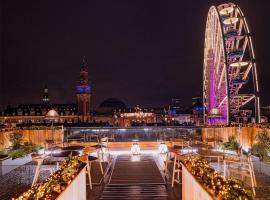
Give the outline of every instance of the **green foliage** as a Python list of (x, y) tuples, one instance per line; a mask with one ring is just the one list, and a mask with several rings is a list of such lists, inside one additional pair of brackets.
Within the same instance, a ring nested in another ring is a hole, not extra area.
[(31, 144), (27, 143), (26, 142), (23, 146), (24, 151), (28, 153), (38, 153), (39, 150), (43, 148), (41, 145)]
[(0, 151), (0, 155), (6, 155), (7, 153), (7, 149), (1, 149)]
[(8, 152), (9, 158), (10, 156), (13, 160), (14, 159), (26, 156), (28, 154), (22, 149), (17, 149), (13, 150), (9, 150)]
[(15, 132), (10, 134), (10, 139), (9, 137), (12, 147), (12, 149), (17, 150), (15, 149), (20, 149), (22, 143), (22, 139), (23, 135), (21, 133), (17, 133)]
[(252, 154), (259, 157), (260, 159), (264, 161), (269, 160), (269, 156), (268, 155), (270, 151), (270, 139), (268, 131), (265, 129), (263, 129), (256, 137), (257, 143), (255, 143), (252, 147)]
[(15, 149), (14, 147), (14, 145), (12, 149), (8, 150), (8, 152), (7, 152), (9, 156), (13, 159), (14, 159), (26, 156), (27, 154), (34, 153), (38, 153), (39, 150), (43, 148), (41, 145), (32, 144), (27, 142), (26, 142), (22, 145), (20, 141), (20, 145), (18, 149), (17, 146), (18, 148), (18, 144)]
[(238, 150), (240, 147), (240, 145), (237, 141), (235, 136), (231, 136), (228, 138), (228, 142), (223, 142), (225, 143), (220, 144), (220, 148), (224, 150)]

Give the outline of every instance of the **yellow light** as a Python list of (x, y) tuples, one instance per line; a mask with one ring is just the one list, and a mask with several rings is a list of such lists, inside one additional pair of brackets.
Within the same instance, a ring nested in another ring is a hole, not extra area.
[(234, 8), (232, 7), (226, 7), (228, 8), (224, 8), (218, 12), (222, 15), (227, 15), (233, 12)]
[(230, 64), (231, 67), (243, 67), (248, 65), (250, 63), (248, 62), (241, 61), (239, 62), (235, 62)]

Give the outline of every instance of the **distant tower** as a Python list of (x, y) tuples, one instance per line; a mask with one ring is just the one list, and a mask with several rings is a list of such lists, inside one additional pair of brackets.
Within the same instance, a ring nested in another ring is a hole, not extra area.
[(44, 91), (42, 99), (43, 104), (49, 104), (50, 102), (48, 91), (48, 89), (46, 85), (45, 84)]
[(88, 72), (85, 62), (85, 58), (83, 58), (83, 60), (80, 71), (80, 78), (78, 82), (77, 89), (77, 96), (78, 110), (78, 114), (80, 118), (81, 121), (86, 122), (90, 113), (90, 88)]

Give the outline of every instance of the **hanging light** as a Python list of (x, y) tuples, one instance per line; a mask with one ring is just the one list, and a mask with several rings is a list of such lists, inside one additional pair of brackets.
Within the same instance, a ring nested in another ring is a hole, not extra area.
[(136, 140), (132, 145), (131, 148), (131, 152), (133, 155), (137, 155), (140, 154), (140, 147), (138, 143), (137, 142)]
[(158, 148), (159, 153), (162, 154), (166, 154), (168, 152), (168, 148), (165, 142), (161, 142)]

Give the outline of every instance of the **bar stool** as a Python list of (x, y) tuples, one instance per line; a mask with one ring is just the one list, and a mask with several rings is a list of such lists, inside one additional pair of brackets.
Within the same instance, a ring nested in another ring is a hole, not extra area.
[(93, 148), (89, 147), (86, 147), (83, 149), (83, 153), (87, 155), (88, 155), (88, 162), (90, 162), (90, 166), (91, 166), (91, 162), (94, 161), (98, 161), (100, 166), (101, 174), (104, 175), (104, 172), (101, 159), (100, 158), (98, 152), (97, 155), (98, 157), (93, 156), (89, 155), (89, 154), (93, 152)]
[(78, 157), (79, 159), (80, 160), (85, 163), (86, 163), (86, 174), (87, 172), (89, 182), (90, 190), (92, 190), (92, 186), (91, 171), (91, 167), (90, 163), (88, 159), (88, 155), (86, 154), (83, 155)]
[[(165, 164), (165, 168), (164, 173), (165, 171), (165, 177), (168, 177), (169, 172), (168, 171), (168, 165), (169, 163), (173, 163), (172, 176), (172, 180), (171, 184), (173, 188), (176, 181), (177, 183), (181, 183), (180, 178), (180, 172), (182, 172), (181, 162), (180, 162), (183, 158), (183, 156), (177, 155), (178, 151), (172, 148), (169, 148), (169, 150), (167, 154)], [(171, 153), (175, 154), (174, 155), (172, 158)]]
[(101, 151), (102, 157), (103, 159), (103, 154), (104, 156), (107, 152), (108, 156), (110, 156), (109, 143), (109, 138), (108, 137), (104, 137), (100, 139), (100, 143), (102, 147), (101, 146)]
[(183, 140), (185, 139), (175, 138), (171, 138), (170, 141), (170, 146), (174, 149), (179, 149), (177, 150), (182, 149), (183, 149), (183, 147), (189, 146), (189, 141)]
[[(32, 161), (38, 162), (37, 163), (37, 165), (34, 176), (32, 183), (32, 185), (33, 187), (36, 183), (38, 179), (39, 175), (41, 171), (41, 167), (45, 158), (45, 155), (43, 154), (31, 154)], [(49, 168), (51, 175), (53, 172), (52, 168)], [(45, 168), (44, 170), (46, 170)]]
[(174, 187), (174, 183), (176, 182), (180, 184), (181, 184), (180, 176), (180, 172), (182, 172), (182, 166), (180, 162), (182, 158), (182, 157), (176, 154), (175, 153), (173, 165), (172, 180), (172, 187)]
[(98, 144), (91, 146), (92, 147), (96, 149), (99, 156), (100, 153), (102, 157), (102, 161), (104, 161), (104, 155), (107, 153), (109, 156), (109, 161), (110, 159), (109, 145), (109, 141), (108, 137), (105, 137), (101, 138), (99, 141), (98, 139)]
[[(165, 171), (165, 175), (167, 178), (168, 172), (168, 164), (170, 163), (174, 163), (175, 155), (178, 153), (180, 153), (180, 150), (184, 149), (182, 148), (189, 145), (189, 142), (185, 141), (184, 139), (176, 138), (170, 138), (169, 146), (168, 147), (168, 151), (166, 155), (165, 168), (164, 173)], [(174, 157), (171, 156), (171, 153), (175, 154), (174, 155)]]

